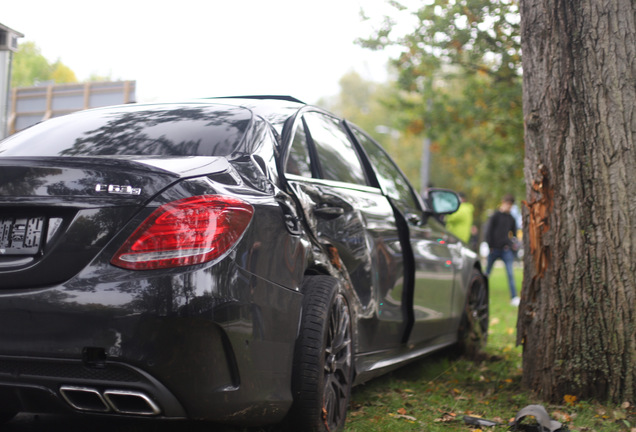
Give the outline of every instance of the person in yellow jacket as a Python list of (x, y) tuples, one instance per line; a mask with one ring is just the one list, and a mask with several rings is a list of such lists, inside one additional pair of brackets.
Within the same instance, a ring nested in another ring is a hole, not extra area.
[(469, 244), (473, 222), (474, 206), (466, 200), (465, 194), (460, 192), (459, 195), (461, 200), (461, 204), (456, 212), (445, 217), (445, 221), (447, 230), (456, 236), (464, 243)]

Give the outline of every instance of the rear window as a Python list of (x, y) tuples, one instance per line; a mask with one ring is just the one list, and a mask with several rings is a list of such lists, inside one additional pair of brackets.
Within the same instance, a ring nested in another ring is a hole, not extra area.
[(250, 151), (238, 148), (251, 122), (252, 112), (244, 108), (225, 105), (138, 105), (80, 112), (48, 120), (16, 134), (0, 143), (0, 156), (94, 156), (127, 155), (184, 156), (190, 155), (213, 156), (226, 156), (236, 151)]

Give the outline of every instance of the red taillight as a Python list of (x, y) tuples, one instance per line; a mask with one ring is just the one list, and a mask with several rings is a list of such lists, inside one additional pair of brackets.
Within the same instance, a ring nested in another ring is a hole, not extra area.
[(111, 261), (112, 264), (126, 269), (139, 270), (167, 268), (203, 263), (217, 258), (222, 255), (240, 238), (247, 227), (253, 215), (252, 206), (238, 199), (225, 196), (207, 195), (188, 198), (164, 204), (151, 214), (128, 239), (117, 252)]

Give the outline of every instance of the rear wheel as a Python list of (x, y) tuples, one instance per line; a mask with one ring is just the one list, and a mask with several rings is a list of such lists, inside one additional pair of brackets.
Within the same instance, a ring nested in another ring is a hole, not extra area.
[(468, 288), (467, 298), (458, 333), (458, 346), (460, 354), (470, 357), (476, 357), (487, 342), (489, 318), (489, 299), (487, 282), (484, 276), (477, 269), (473, 269), (470, 282)]
[(335, 432), (341, 430), (344, 424), (351, 391), (353, 373), (352, 354), (353, 356), (351, 314), (346, 298), (338, 288), (339, 284), (335, 278), (324, 276), (309, 277), (303, 287), (305, 297), (303, 303), (303, 313), (299, 338), (296, 343), (292, 387), (294, 395), (294, 402), (290, 415), (290, 429), (312, 432)]

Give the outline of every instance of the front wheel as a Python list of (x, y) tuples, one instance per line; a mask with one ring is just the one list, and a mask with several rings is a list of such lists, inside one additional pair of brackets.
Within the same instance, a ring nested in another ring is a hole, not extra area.
[(351, 315), (347, 300), (339, 289), (340, 285), (336, 279), (328, 276), (312, 276), (306, 281), (303, 288), (304, 296), (300, 333), (296, 344), (292, 386), (294, 401), (290, 414), (290, 428), (294, 430), (313, 432), (336, 432), (343, 428), (350, 396), (353, 376), (353, 356)]
[(458, 333), (458, 349), (459, 353), (470, 358), (475, 358), (487, 342), (489, 318), (489, 297), (487, 280), (478, 269), (473, 269), (468, 289), (466, 302), (464, 312), (462, 316)]

